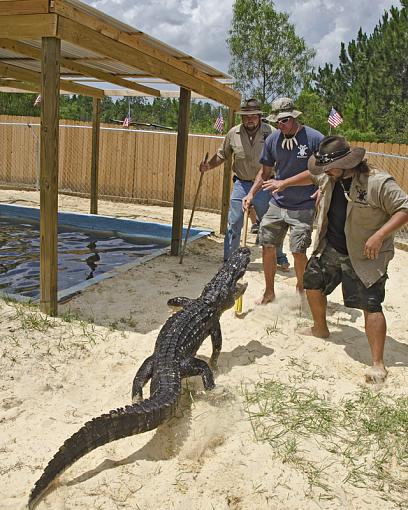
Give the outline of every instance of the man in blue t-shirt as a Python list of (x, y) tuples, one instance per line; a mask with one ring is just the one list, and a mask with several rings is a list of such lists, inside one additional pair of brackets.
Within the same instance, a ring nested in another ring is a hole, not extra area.
[[(307, 126), (300, 124), (297, 119), (302, 113), (294, 108), (293, 100), (285, 97), (274, 100), (271, 106), (272, 112), (268, 120), (276, 124), (277, 129), (266, 140), (260, 160), (262, 166), (248, 194), (243, 200), (243, 208), (247, 209), (251, 204), (256, 193), (260, 190), (268, 190), (274, 192), (269, 203), (269, 208), (262, 220), (260, 227), (260, 243), (263, 248), (263, 264), (266, 288), (263, 295), (257, 304), (267, 304), (275, 299), (274, 283), (276, 271), (276, 247), (281, 245), (290, 227), (290, 248), (294, 258), (294, 266), (297, 279), (296, 287), (299, 292), (303, 292), (303, 275), (307, 262), (306, 251), (311, 243), (311, 235), (315, 209), (315, 200), (313, 196), (317, 189), (314, 185), (306, 186), (295, 186), (281, 190), (278, 182), (306, 171), (309, 158), (318, 147), (324, 136), (319, 132)], [(271, 172), (275, 174), (274, 178), (270, 179)]]

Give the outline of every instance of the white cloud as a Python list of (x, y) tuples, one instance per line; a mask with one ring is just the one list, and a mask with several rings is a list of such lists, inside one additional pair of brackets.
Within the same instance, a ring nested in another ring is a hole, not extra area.
[[(228, 71), (229, 55), (226, 40), (231, 21), (233, 0), (138, 0), (136, 4), (134, 0), (85, 0), (88, 4), (142, 31), (223, 71)], [(275, 0), (275, 6), (279, 10), (288, 12), (298, 34), (304, 37), (307, 44), (316, 50), (315, 65), (324, 65), (327, 61), (337, 65), (341, 41), (348, 43), (351, 39), (355, 38), (360, 27), (367, 33), (371, 32), (382, 16), (383, 12), (393, 5), (400, 5), (397, 0), (292, 0)]]

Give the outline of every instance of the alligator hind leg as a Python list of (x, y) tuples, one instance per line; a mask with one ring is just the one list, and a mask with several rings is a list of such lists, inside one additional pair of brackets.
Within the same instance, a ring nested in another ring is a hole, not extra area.
[(196, 358), (188, 358), (190, 359), (183, 360), (181, 364), (181, 377), (183, 378), (191, 376), (201, 376), (205, 390), (212, 390), (215, 386), (213, 374), (210, 368), (206, 362), (200, 359)]
[(212, 349), (213, 349), (209, 364), (212, 369), (217, 369), (217, 363), (220, 352), (222, 348), (222, 336), (220, 324), (218, 321), (217, 323), (211, 331), (211, 335)]
[(151, 379), (153, 371), (153, 367), (154, 357), (150, 356), (144, 361), (139, 369), (136, 374), (133, 381), (132, 388), (132, 403), (137, 403), (143, 399), (143, 395), (142, 390), (144, 385)]

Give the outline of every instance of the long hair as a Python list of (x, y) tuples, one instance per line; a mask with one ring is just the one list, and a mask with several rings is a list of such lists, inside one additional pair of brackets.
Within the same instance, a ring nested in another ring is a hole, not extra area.
[(361, 175), (368, 175), (371, 171), (372, 167), (367, 161), (367, 159), (363, 159), (357, 166), (353, 168), (354, 173), (355, 177), (356, 175), (357, 181), (361, 183), (360, 178)]

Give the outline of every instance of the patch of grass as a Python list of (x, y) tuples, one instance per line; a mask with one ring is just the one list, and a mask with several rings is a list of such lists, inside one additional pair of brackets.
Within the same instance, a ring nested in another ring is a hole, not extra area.
[(56, 327), (57, 323), (54, 319), (40, 312), (37, 307), (29, 304), (24, 304), (16, 302), (10, 302), (9, 304), (14, 308), (15, 314), (14, 319), (18, 319), (21, 324), (21, 328), (25, 330), (36, 330), (44, 333), (50, 328)]
[[(315, 391), (291, 384), (286, 384), (273, 380), (266, 380), (249, 389), (243, 388), (245, 404), (256, 440), (268, 442), (277, 458), (301, 471), (309, 482), (310, 496), (326, 499), (333, 498), (332, 488), (339, 480), (330, 480), (329, 468), (334, 463), (341, 465), (345, 474), (343, 483), (358, 487), (370, 488), (402, 508), (408, 508), (408, 397), (392, 398), (363, 388), (356, 396), (342, 400), (337, 404), (321, 396)], [(308, 453), (311, 445), (318, 455)]]
[(267, 335), (271, 335), (273, 334), (281, 331), (281, 329), (282, 328), (278, 327), (278, 322), (279, 318), (277, 317), (273, 323), (274, 324), (268, 325), (265, 329)]

